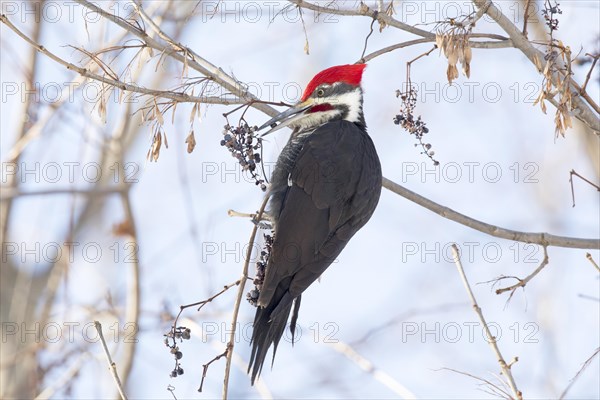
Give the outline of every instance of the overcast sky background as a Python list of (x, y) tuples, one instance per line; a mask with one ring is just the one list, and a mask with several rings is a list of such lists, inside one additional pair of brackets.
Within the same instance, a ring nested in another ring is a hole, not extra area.
[[(304, 293), (300, 313), (301, 339), (293, 346), (281, 342), (272, 372), (266, 365), (262, 378), (275, 398), (396, 398), (395, 394), (333, 349), (330, 339), (352, 344), (357, 351), (420, 398), (479, 398), (485, 395), (477, 381), (442, 368), (452, 368), (491, 380), (500, 371), (451, 259), (449, 245), (455, 241), (463, 250), (464, 267), (487, 320), (499, 331), (499, 345), (505, 359), (520, 358), (511, 370), (526, 398), (556, 398), (599, 344), (599, 276), (582, 251), (549, 247), (550, 264), (506, 305), (507, 295), (497, 296), (486, 282), (501, 275), (527, 276), (544, 257), (540, 247), (493, 238), (441, 217), (384, 189), (376, 212), (322, 278)], [(416, 140), (391, 121), (401, 105), (394, 92), (405, 82), (405, 63), (432, 47), (429, 43), (389, 53), (371, 61), (363, 77), (365, 119), (381, 159), (383, 175), (432, 200), (474, 218), (509, 229), (597, 239), (600, 216), (598, 192), (576, 179), (576, 207), (572, 207), (569, 173), (571, 168), (596, 183), (599, 175), (589, 157), (589, 144), (579, 126), (555, 140), (552, 105), (545, 116), (533, 102), (541, 87), (541, 77), (518, 49), (474, 50), (470, 80), (461, 75), (451, 87), (446, 80), (446, 60), (436, 52), (412, 65), (412, 79), (421, 90), (416, 111), (431, 130), (425, 139), (432, 144), (441, 165), (437, 168), (414, 145)], [(178, 398), (219, 398), (225, 360), (212, 363), (202, 396), (196, 393), (204, 364), (224, 349), (236, 290), (231, 290), (197, 313), (191, 308), (183, 314), (215, 332), (205, 344), (197, 337), (182, 344), (184, 375), (174, 380), (169, 377), (173, 358), (161, 342), (169, 324), (158, 322), (164, 303), (173, 314), (180, 305), (202, 300), (239, 278), (252, 225), (245, 219), (227, 217), (227, 209), (254, 213), (264, 195), (240, 173), (235, 161), (220, 144), (226, 106), (202, 106), (202, 122), (195, 125), (196, 150), (188, 155), (184, 141), (188, 131), (190, 106), (179, 106), (174, 125), (166, 124), (169, 145), (154, 164), (144, 160), (151, 141), (151, 127), (142, 128), (127, 156), (139, 180), (131, 192), (140, 245), (142, 305), (138, 348), (127, 392), (134, 398), (168, 398), (167, 385), (175, 385)], [(356, 62), (360, 58), (370, 19), (304, 14), (311, 55), (304, 54), (305, 37), (295, 9), (274, 17), (272, 10), (282, 10), (277, 2), (225, 2), (226, 13), (192, 16), (180, 41), (242, 82), (249, 82), (263, 100), (295, 102), (312, 75), (329, 66)], [(129, 274), (123, 244), (110, 231), (124, 216), (118, 197), (108, 199), (97, 222), (78, 237), (80, 243), (98, 243), (104, 254), (98, 262), (86, 262), (79, 248), (59, 293), (53, 318), (60, 324), (71, 320), (83, 325), (92, 320), (89, 309), (106, 309), (107, 293), (121, 306)], [(27, 177), (21, 185), (23, 189), (87, 187), (82, 168), (98, 158), (100, 144), (120, 122), (119, 104), (111, 100), (106, 125), (80, 92), (26, 149), (22, 161), (41, 172), (51, 162), (60, 163), (63, 175), (58, 183)], [(69, 196), (16, 199), (9, 236), (13, 242), (45, 244), (64, 240), (72, 204)], [(84, 25), (81, 6), (73, 5), (73, 19), (59, 2), (60, 18), (48, 17), (41, 35), (42, 45), (75, 64), (83, 58), (65, 44), (100, 49), (98, 37), (107, 40), (122, 31), (106, 21)], [(21, 62), (29, 51), (28, 45), (2, 25), (1, 157), (4, 162), (14, 142), (21, 95), (7, 95), (8, 84), (23, 82)], [(563, 1), (557, 36), (576, 53), (597, 52), (600, 12), (597, 1)], [(395, 18), (412, 25), (456, 16), (457, 8), (470, 13), (469, 2), (399, 2)], [(78, 398), (109, 397), (114, 390), (103, 358), (85, 363), (71, 396)], [(74, 81), (73, 74), (41, 55), (38, 80), (48, 91), (41, 102), (51, 103), (53, 87)], [(599, 398), (600, 358), (596, 357), (569, 392), (569, 398)], [(249, 359), (249, 332), (255, 309), (244, 301), (240, 311), (241, 334), (234, 349), (245, 362)], [(139, 84), (168, 89), (180, 82), (181, 66), (168, 62), (169, 83), (152, 81), (159, 54), (145, 68)], [(376, 24), (367, 53), (415, 37), (391, 27), (379, 32)], [(233, 366), (230, 387), (231, 398), (260, 397), (243, 371)], [(265, 144), (264, 159), (272, 164), (286, 142), (288, 132), (278, 132)], [(523, 25), (517, 2), (497, 2), (518, 27)], [(260, 126), (268, 116), (250, 109), (245, 116), (250, 123)], [(19, 13), (10, 20), (28, 32), (32, 17)], [(483, 17), (474, 32), (502, 33)], [(600, 96), (597, 71), (587, 89), (595, 100)], [(22, 268), (39, 272), (48, 264), (27, 259)], [(65, 162), (77, 162), (74, 183), (67, 180)], [(576, 81), (582, 83), (588, 66), (574, 68)], [(76, 330), (76, 340), (66, 348), (85, 342), (80, 328)], [(195, 12), (211, 11), (214, 4), (200, 3)], [(118, 264), (113, 261), (113, 244), (119, 244)], [(366, 335), (394, 319), (396, 324)], [(173, 24), (163, 24), (165, 32), (172, 32)], [(105, 327), (115, 321), (106, 316)], [(597, 262), (599, 251), (590, 252)]]

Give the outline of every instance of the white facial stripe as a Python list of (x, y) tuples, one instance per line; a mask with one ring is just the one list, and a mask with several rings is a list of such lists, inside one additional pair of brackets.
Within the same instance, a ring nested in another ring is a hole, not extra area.
[(354, 90), (338, 96), (329, 103), (334, 104), (336, 103), (341, 104), (348, 106), (348, 113), (345, 120), (352, 122), (358, 122), (361, 109), (361, 92), (359, 87)]
[[(361, 113), (361, 99), (362, 95), (361, 90), (358, 86), (355, 90), (333, 97), (314, 98), (313, 105), (324, 104), (330, 104), (334, 107), (340, 103), (348, 107), (348, 113), (344, 119), (350, 122), (359, 122), (359, 117)], [(332, 110), (302, 114), (291, 119), (286, 125), (297, 127), (304, 129), (318, 126), (340, 115), (341, 111), (337, 108)]]

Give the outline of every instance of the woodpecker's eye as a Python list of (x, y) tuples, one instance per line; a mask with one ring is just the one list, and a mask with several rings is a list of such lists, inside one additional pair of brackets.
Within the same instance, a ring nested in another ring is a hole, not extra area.
[(325, 93), (324, 89), (318, 89), (316, 93), (317, 97), (323, 97)]

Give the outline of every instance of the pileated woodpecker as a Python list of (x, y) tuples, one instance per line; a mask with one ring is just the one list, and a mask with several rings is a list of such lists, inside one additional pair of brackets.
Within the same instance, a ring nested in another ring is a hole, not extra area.
[(299, 103), (268, 121), (259, 130), (272, 126), (270, 133), (285, 126), (294, 128), (291, 137), (279, 156), (271, 181), (268, 213), (272, 221), (275, 235), (260, 292), (253, 326), (252, 351), (248, 370), (253, 383), (260, 374), (268, 349), (273, 345), (273, 359), (293, 306), (290, 328), (293, 339), (302, 293), (324, 272), (340, 253), (354, 234), (369, 220), (375, 209), (380, 197), (382, 178), (380, 162), (373, 143), (367, 132), (363, 111), (363, 99), (360, 85), (365, 64), (332, 66), (317, 74), (307, 86)]

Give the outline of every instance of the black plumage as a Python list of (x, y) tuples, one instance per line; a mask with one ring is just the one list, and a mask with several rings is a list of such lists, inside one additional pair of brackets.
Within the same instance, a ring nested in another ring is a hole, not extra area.
[(269, 348), (273, 345), (273, 358), (293, 306), (295, 302), (290, 327), (293, 335), (298, 315), (301, 295), (332, 263), (355, 233), (369, 220), (375, 209), (380, 196), (382, 179), (381, 167), (373, 142), (367, 133), (362, 114), (359, 122), (352, 122), (340, 119), (325, 123), (313, 131), (295, 131), (279, 157), (271, 182), (269, 212), (274, 224), (275, 237), (264, 280), (259, 297), (252, 338), (252, 351), (249, 367), (253, 382), (260, 373)]

